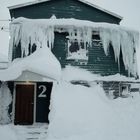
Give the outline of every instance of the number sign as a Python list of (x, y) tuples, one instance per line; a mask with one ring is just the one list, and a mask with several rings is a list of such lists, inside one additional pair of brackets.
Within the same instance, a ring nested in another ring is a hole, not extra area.
[(40, 92), (38, 96), (38, 97), (43, 98), (47, 97), (46, 93), (47, 89), (45, 85), (41, 85), (38, 87)]

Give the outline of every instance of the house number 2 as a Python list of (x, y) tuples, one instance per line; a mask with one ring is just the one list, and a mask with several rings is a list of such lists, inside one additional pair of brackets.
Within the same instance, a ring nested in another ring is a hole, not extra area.
[(46, 86), (42, 85), (41, 85), (38, 87), (41, 92), (38, 96), (39, 97), (43, 98), (42, 97), (44, 98), (48, 96), (45, 94), (45, 93), (47, 89)]

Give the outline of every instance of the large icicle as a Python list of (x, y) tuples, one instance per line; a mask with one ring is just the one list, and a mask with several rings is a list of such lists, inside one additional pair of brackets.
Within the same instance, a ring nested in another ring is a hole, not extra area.
[(54, 32), (66, 32), (70, 35), (68, 37), (71, 43), (72, 42), (76, 40), (80, 43), (82, 41), (85, 45), (92, 46), (92, 32), (96, 32), (95, 31), (99, 32), (99, 33), (103, 46), (106, 56), (108, 53), (110, 44), (112, 44), (113, 50), (114, 48), (115, 59), (118, 63), (119, 65), (120, 53), (122, 50), (123, 59), (126, 71), (127, 69), (130, 75), (131, 74), (136, 75), (137, 73), (137, 66), (136, 62), (133, 61), (137, 58), (135, 58), (135, 52), (138, 46), (139, 33), (135, 31), (125, 28), (119, 25), (106, 23), (95, 23), (90, 21), (71, 19), (57, 19), (53, 18), (49, 19), (31, 19), (19, 18), (14, 20), (11, 24), (11, 41), (12, 47), (10, 46), (12, 48), (20, 43), (21, 43), (22, 55), (23, 56), (27, 56), (29, 53), (29, 46), (33, 47), (31, 46), (36, 43), (37, 48), (47, 47), (51, 48), (53, 47), (54, 39)]
[(32, 22), (28, 21), (27, 23), (25, 20), (24, 25), (21, 21), (17, 24), (18, 23), (12, 24), (11, 25), (11, 31), (13, 35), (14, 33), (14, 37), (12, 34), (12, 38), (11, 41), (13, 42), (15, 46), (18, 46), (19, 43), (21, 43), (22, 56), (27, 56), (29, 53), (29, 46), (33, 47), (31, 46), (34, 44), (36, 44), (37, 48), (47, 47), (52, 48), (54, 40), (54, 27), (50, 25), (48, 26), (46, 25), (45, 27), (39, 24), (32, 24)]
[(136, 75), (136, 71), (135, 70), (136, 68), (134, 60), (136, 60), (135, 52), (137, 48), (138, 44), (137, 45), (138, 39), (138, 34), (137, 36), (135, 32), (135, 34), (131, 32), (127, 31), (115, 30), (117, 29), (111, 30), (107, 29), (103, 29), (98, 33), (100, 33), (100, 37), (102, 41), (104, 49), (106, 55), (108, 55), (108, 51), (111, 43), (114, 51), (115, 56), (115, 60), (119, 63), (120, 55), (120, 51), (122, 51), (123, 60), (125, 67), (126, 70), (128, 70), (130, 76), (130, 73), (134, 75)]

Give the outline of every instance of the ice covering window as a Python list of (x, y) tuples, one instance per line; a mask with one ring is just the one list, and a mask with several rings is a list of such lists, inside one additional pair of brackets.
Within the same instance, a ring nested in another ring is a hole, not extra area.
[(69, 39), (67, 45), (68, 46), (68, 50), (67, 59), (82, 60), (88, 60), (88, 44), (84, 44), (84, 42), (83, 41), (79, 42), (75, 39), (76, 40), (72, 42), (71, 43)]

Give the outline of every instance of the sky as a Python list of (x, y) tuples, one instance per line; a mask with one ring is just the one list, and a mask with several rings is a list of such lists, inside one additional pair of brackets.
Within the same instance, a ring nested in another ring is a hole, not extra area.
[[(123, 26), (129, 27), (134, 29), (140, 31), (140, 20), (139, 16), (140, 12), (140, 0), (87, 0), (105, 9), (115, 13), (123, 17), (121, 24)], [(0, 24), (0, 28), (3, 26), (8, 28), (9, 24), (9, 22), (7, 21), (1, 21), (2, 20), (6, 20), (10, 19), (10, 17), (9, 12), (7, 7), (10, 6), (27, 2), (31, 1), (35, 1), (33, 0), (0, 0)], [(0, 54), (5, 54), (3, 55), (8, 56), (9, 37), (9, 32), (7, 28), (5, 31), (2, 31), (0, 30)]]

